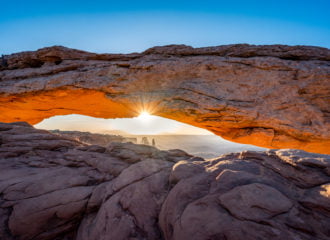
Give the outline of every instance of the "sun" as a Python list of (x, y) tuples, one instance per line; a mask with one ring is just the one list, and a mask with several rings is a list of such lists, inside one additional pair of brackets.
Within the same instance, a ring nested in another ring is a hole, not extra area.
[(151, 120), (152, 116), (151, 114), (146, 111), (142, 111), (138, 117), (137, 118), (142, 121), (145, 122), (147, 122)]

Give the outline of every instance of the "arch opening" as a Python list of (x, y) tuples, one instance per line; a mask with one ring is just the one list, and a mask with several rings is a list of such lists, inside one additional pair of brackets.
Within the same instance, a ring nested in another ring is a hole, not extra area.
[[(328, 50), (310, 47), (234, 45), (195, 49), (191, 47), (178, 45), (152, 48), (141, 53), (125, 54), (95, 54), (58, 46), (43, 49), (33, 52), (26, 52), (4, 56), (7, 64), (1, 67), (0, 121), (5, 122), (24, 121), (35, 124), (50, 116), (73, 114), (80, 114), (100, 118), (130, 118), (138, 116), (139, 112), (147, 107), (153, 115), (175, 120), (208, 130), (230, 141), (270, 148), (291, 148), (320, 153), (330, 154), (329, 95), (329, 83)], [(37, 66), (31, 65), (35, 60), (43, 64)], [(53, 59), (61, 60), (59, 64), (54, 63)]]
[(129, 142), (154, 146), (161, 150), (179, 149), (183, 150), (192, 155), (204, 158), (215, 158), (223, 154), (247, 150), (266, 150), (252, 145), (240, 144), (225, 140), (209, 131), (173, 120), (152, 115), (145, 111), (142, 111), (139, 116), (132, 118), (106, 119), (90, 117), (82, 115), (75, 114), (56, 116), (45, 119), (39, 123), (34, 125), (35, 128), (48, 130), (56, 134), (75, 139), (88, 144), (107, 146), (113, 142)]
[[(47, 118), (60, 115), (79, 114), (99, 118), (131, 118), (138, 117), (140, 113), (145, 111), (157, 116), (174, 120), (207, 130), (227, 140), (238, 143), (252, 145), (265, 148), (292, 148), (301, 149), (313, 152), (324, 153), (328, 154), (330, 141), (322, 141), (308, 142), (300, 140), (287, 133), (278, 131), (272, 128), (265, 128), (261, 126), (255, 125), (248, 119), (240, 120), (245, 113), (236, 109), (230, 110), (230, 114), (224, 113), (217, 109), (209, 111), (205, 114), (205, 109), (200, 109), (192, 107), (193, 104), (181, 99), (174, 99), (166, 100), (161, 94), (157, 95), (144, 93), (135, 95), (116, 95), (112, 96), (101, 91), (87, 89), (67, 88), (59, 88), (61, 89), (40, 92), (5, 96), (0, 98), (0, 110), (2, 114), (0, 117), (0, 121), (5, 122), (25, 121), (31, 124), (36, 124)], [(313, 141), (313, 136), (311, 133), (310, 137)]]

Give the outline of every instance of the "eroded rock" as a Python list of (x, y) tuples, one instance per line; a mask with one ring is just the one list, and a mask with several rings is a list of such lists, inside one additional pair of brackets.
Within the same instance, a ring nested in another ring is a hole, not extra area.
[(296, 148), (318, 153), (330, 154), (330, 64), (330, 50), (318, 47), (274, 45), (266, 46), (256, 46), (244, 44), (202, 48), (194, 48), (182, 45), (175, 45), (151, 48), (142, 53), (126, 54), (95, 54), (57, 46), (32, 52), (25, 52), (4, 56), (4, 63), (0, 68), (0, 122), (26, 121), (33, 124), (54, 115), (79, 114), (105, 118), (130, 117), (136, 116), (144, 109), (156, 115), (176, 120), (209, 130), (229, 140), (241, 143), (246, 143), (268, 148)]
[(206, 160), (194, 157), (180, 150), (162, 151), (150, 146), (127, 143), (113, 143), (108, 147), (89, 145), (53, 134), (44, 130), (38, 130), (25, 123), (0, 123), (0, 240), (44, 240), (63, 239), (67, 240), (144, 239), (148, 240), (169, 239), (177, 240), (186, 239), (225, 239), (229, 240), (246, 239), (275, 239), (302, 240), (329, 239), (330, 202), (329, 193), (330, 175), (329, 177), (330, 159), (328, 155), (313, 154), (296, 150), (272, 150), (265, 152), (247, 152), (228, 154), (215, 159)]
[(261, 221), (272, 217), (279, 214), (287, 212), (292, 206), (291, 201), (279, 191), (271, 187), (264, 184), (256, 183), (252, 183), (234, 188), (228, 192), (219, 196), (220, 203), (233, 215), (237, 218), (243, 220), (248, 220)]
[[(328, 155), (314, 155), (302, 151), (288, 150), (277, 151), (271, 150), (267, 152), (244, 152), (240, 154), (228, 154), (217, 159), (200, 162), (187, 163), (179, 162), (173, 168), (171, 174), (176, 176), (175, 185), (170, 192), (163, 205), (160, 214), (160, 225), (166, 239), (252, 239), (329, 239), (330, 200), (328, 191), (330, 159)], [(180, 174), (185, 163), (189, 170), (194, 168), (189, 165), (196, 164), (205, 171), (191, 171), (195, 173), (188, 176)], [(307, 166), (302, 163), (304, 158), (313, 159), (320, 162), (321, 168), (319, 165)], [(288, 162), (288, 157), (280, 158), (284, 155), (290, 155), (292, 161)], [(313, 174), (315, 178), (311, 181), (308, 174)], [(177, 176), (182, 176), (180, 181)]]

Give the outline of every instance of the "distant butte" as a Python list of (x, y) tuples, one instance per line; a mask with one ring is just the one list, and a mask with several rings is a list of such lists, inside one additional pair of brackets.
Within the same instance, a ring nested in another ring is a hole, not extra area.
[(24, 121), (34, 124), (48, 117), (73, 113), (105, 118), (130, 117), (136, 116), (141, 109), (147, 109), (154, 114), (203, 128), (234, 142), (247, 143), (269, 148), (295, 148), (313, 152), (330, 154), (330, 49), (316, 47), (275, 45), (259, 46), (241, 44), (212, 47), (194, 48), (183, 45), (174, 45), (151, 48), (141, 53), (123, 54), (96, 54), (57, 46), (46, 48), (31, 52), (24, 52), (3, 56), (0, 62), (0, 122)]

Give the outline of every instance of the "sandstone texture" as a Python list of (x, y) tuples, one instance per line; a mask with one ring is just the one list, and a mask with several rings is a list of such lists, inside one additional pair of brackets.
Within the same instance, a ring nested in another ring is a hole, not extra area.
[(175, 45), (151, 48), (142, 53), (124, 54), (97, 54), (56, 46), (32, 52), (25, 52), (3, 56), (0, 62), (0, 122), (26, 121), (33, 124), (54, 115), (79, 114), (106, 118), (129, 117), (137, 116), (144, 109), (156, 115), (176, 120), (209, 130), (229, 140), (241, 143), (246, 143), (268, 148), (296, 148), (318, 153), (330, 154), (330, 50), (318, 47), (277, 45), (259, 46), (241, 44), (201, 48), (194, 48), (183, 45)]
[(180, 150), (161, 151), (150, 146), (127, 143), (112, 143), (106, 147), (90, 145), (56, 135), (44, 130), (38, 130), (24, 122), (0, 123), (0, 240), (128, 240), (149, 240), (156, 239), (181, 240), (185, 239), (200, 240), (214, 239), (225, 240), (254, 240), (259, 239), (298, 240), (330, 240), (330, 156), (310, 153), (299, 150), (270, 150), (266, 152), (257, 152), (249, 151), (224, 155), (214, 159), (206, 160), (192, 156)]

